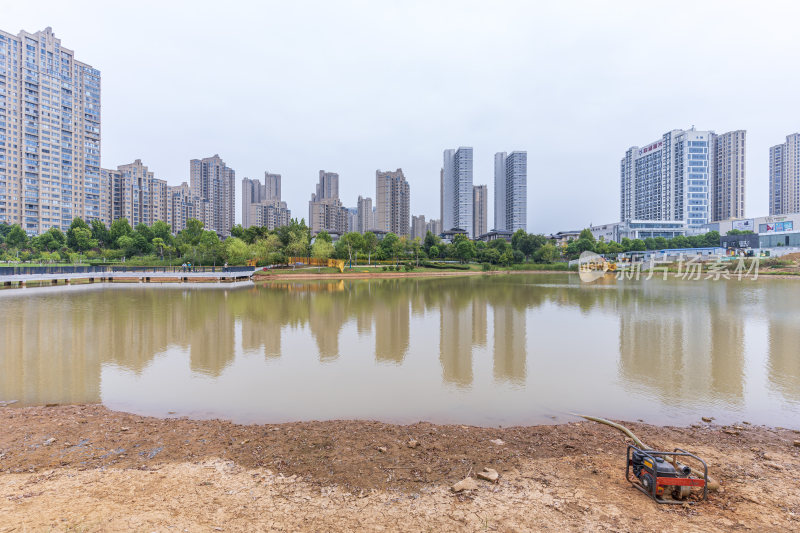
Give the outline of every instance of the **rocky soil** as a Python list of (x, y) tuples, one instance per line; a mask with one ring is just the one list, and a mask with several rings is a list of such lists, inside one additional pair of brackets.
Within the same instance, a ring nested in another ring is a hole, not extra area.
[[(624, 481), (625, 437), (614, 429), (589, 422), (547, 426), (496, 428), (418, 424), (404, 426), (361, 421), (302, 422), (272, 425), (238, 425), (219, 420), (156, 419), (109, 411), (99, 405), (48, 407), (0, 407), (0, 532), (23, 531), (495, 531), (800, 531), (800, 433), (791, 430), (740, 425), (726, 428), (703, 422), (689, 428), (662, 428), (639, 423), (625, 423), (642, 439), (654, 447), (689, 449), (706, 459), (723, 488), (706, 502), (676, 506), (658, 506)], [(453, 492), (453, 485), (460, 482), (464, 490)]]

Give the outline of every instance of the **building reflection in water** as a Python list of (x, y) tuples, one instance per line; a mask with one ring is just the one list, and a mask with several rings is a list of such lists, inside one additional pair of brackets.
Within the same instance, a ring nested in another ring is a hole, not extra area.
[[(763, 351), (768, 351), (766, 386), (792, 402), (800, 402), (800, 332), (795, 295), (785, 284), (773, 282), (745, 287), (738, 283), (682, 281), (627, 283), (582, 287), (565, 276), (529, 282), (524, 277), (483, 276), (466, 278), (273, 283), (242, 288), (110, 287), (5, 291), (0, 297), (4, 311), (0, 326), (0, 399), (18, 399), (22, 404), (98, 402), (101, 397), (101, 368), (108, 363), (140, 376), (157, 356), (175, 348), (187, 354), (190, 371), (217, 379), (236, 361), (237, 350), (263, 355), (264, 361), (306, 356), (296, 352), (296, 334), (307, 333), (312, 357), (323, 363), (355, 358), (434, 372), (429, 363), (441, 371), (441, 383), (472, 390), (484, 381), (475, 369), (488, 368), (475, 354), (490, 353), (493, 382), (523, 387), (536, 364), (535, 357), (552, 357), (560, 347), (543, 346), (541, 355), (531, 351), (540, 337), (555, 338), (561, 333), (538, 331), (537, 310), (577, 311), (572, 322), (563, 324), (563, 336), (580, 332), (580, 320), (599, 312), (619, 329), (618, 345), (597, 346), (618, 358), (617, 374), (625, 391), (641, 390), (667, 404), (713, 400), (737, 407), (745, 401), (747, 345), (757, 352), (759, 339), (748, 338), (748, 325), (764, 324)], [(342, 332), (374, 339), (374, 354), (342, 353), (343, 347), (359, 346)]]
[(662, 401), (678, 406), (681, 401), (692, 400), (724, 399), (726, 403), (739, 404), (743, 401), (744, 377), (744, 317), (748, 316), (742, 305), (740, 288), (728, 283), (699, 283), (677, 280), (668, 284), (644, 282), (637, 291), (628, 290), (619, 299), (620, 328), (619, 333), (620, 372), (623, 378), (653, 391)]

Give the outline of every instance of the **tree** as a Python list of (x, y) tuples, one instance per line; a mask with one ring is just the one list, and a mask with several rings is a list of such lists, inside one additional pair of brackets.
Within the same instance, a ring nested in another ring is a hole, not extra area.
[(152, 241), (152, 245), (157, 249), (160, 255), (162, 260), (163, 260), (163, 252), (165, 245), (164, 239), (160, 237), (155, 237)]
[[(468, 262), (475, 255), (475, 251), (474, 244), (466, 238), (464, 239), (459, 239), (454, 243), (455, 247), (455, 254), (458, 259), (463, 263)], [(510, 251), (505, 252), (509, 253), (509, 257), (511, 257)]]
[(522, 243), (527, 236), (527, 234), (524, 229), (520, 228), (512, 235), (511, 243), (512, 249), (522, 249)]
[(135, 251), (135, 242), (133, 238), (129, 235), (121, 235), (115, 242), (117, 248), (124, 251), (128, 255), (132, 255)]
[(10, 247), (17, 248), (21, 248), (25, 247), (28, 243), (28, 237), (24, 230), (17, 224), (13, 224), (6, 237), (5, 243)]
[(429, 254), (431, 247), (438, 246), (441, 240), (440, 237), (434, 234), (430, 231), (427, 231), (426, 234), (423, 245), (425, 250), (425, 252)]
[(645, 251), (648, 249), (647, 248), (644, 241), (640, 239), (635, 239), (631, 242), (631, 246), (630, 250), (633, 251)]
[(362, 238), (362, 251), (368, 255), (368, 264), (371, 264), (371, 255), (376, 249), (378, 245), (378, 240), (376, 236), (373, 232), (366, 232)]
[(163, 221), (157, 219), (150, 228), (153, 236), (151, 240), (157, 238), (161, 238), (166, 245), (172, 242), (172, 233), (170, 225)]
[(146, 243), (150, 243), (154, 237), (153, 233), (150, 227), (143, 223), (139, 223), (135, 229), (135, 233), (141, 235)]
[(346, 249), (351, 266), (352, 264), (354, 252), (357, 255), (358, 250), (363, 247), (363, 236), (357, 232), (349, 232), (342, 236), (339, 240)]
[(328, 232), (324, 230), (320, 231), (315, 238), (315, 242), (319, 240), (323, 240), (329, 242), (327, 243), (332, 243), (332, 238)]
[(202, 232), (197, 245), (201, 253), (201, 259), (207, 263), (212, 262), (216, 263), (224, 253), (223, 245), (215, 231), (206, 230)]
[(86, 227), (82, 227), (70, 228), (67, 241), (72, 240), (72, 244), (70, 246), (73, 250), (80, 251), (84, 251), (98, 247), (98, 241), (92, 238), (92, 233), (87, 224)]
[(91, 223), (92, 238), (97, 241), (99, 247), (109, 247), (112, 243), (109, 232), (105, 225), (102, 221), (98, 219), (94, 219)]
[(720, 247), (720, 235), (718, 231), (708, 231), (704, 236), (704, 245), (707, 247)]
[(558, 256), (558, 251), (556, 247), (553, 243), (549, 242), (542, 246), (535, 252), (534, 257), (534, 261), (541, 263), (553, 263)]
[(66, 235), (57, 227), (51, 227), (45, 232), (36, 237), (32, 241), (32, 246), (36, 241), (36, 249), (54, 251), (63, 247), (66, 243)]
[(91, 228), (84, 220), (76, 216), (72, 221), (66, 235), (66, 244), (74, 250), (89, 249), (87, 248), (79, 248), (76, 239), (75, 231), (79, 229), (88, 231), (89, 235), (87, 239), (91, 240)]
[(679, 235), (674, 237), (669, 240), (669, 248), (673, 249), (684, 248), (690, 248), (690, 242), (687, 236)]
[(243, 241), (246, 241), (246, 231), (241, 224), (235, 224), (231, 229), (231, 236), (238, 238)]
[(290, 239), (285, 248), (287, 255), (295, 257), (307, 257), (309, 252), (309, 239), (307, 233), (295, 232), (290, 235)]
[(118, 243), (120, 237), (125, 236), (129, 236), (133, 231), (127, 219), (125, 218), (121, 218), (112, 222), (109, 231), (109, 238), (111, 243), (115, 243), (119, 247)]
[(228, 264), (241, 265), (245, 263), (249, 255), (248, 247), (244, 241), (235, 237), (227, 238), (223, 245), (224, 250), (223, 253), (225, 259)]
[(203, 223), (195, 218), (187, 220), (186, 227), (181, 231), (179, 235), (181, 242), (194, 246), (198, 245), (203, 234)]
[(396, 261), (403, 249), (403, 245), (398, 236), (393, 233), (388, 233), (380, 243), (379, 247), (386, 257), (391, 258)]
[(312, 246), (311, 254), (315, 259), (326, 260), (331, 257), (334, 251), (334, 248), (330, 241), (325, 239), (321, 239), (317, 238)]
[(434, 245), (433, 244), (428, 251), (428, 256), (431, 258), (439, 258), (440, 256), (440, 250), (438, 246)]
[(533, 235), (535, 234), (528, 234), (520, 241), (518, 250), (524, 254), (526, 258), (530, 258), (537, 250), (547, 242), (547, 239), (542, 234)]
[(590, 229), (586, 228), (581, 231), (579, 235), (579, 239), (586, 239), (593, 243), (597, 242), (596, 241), (594, 236)]

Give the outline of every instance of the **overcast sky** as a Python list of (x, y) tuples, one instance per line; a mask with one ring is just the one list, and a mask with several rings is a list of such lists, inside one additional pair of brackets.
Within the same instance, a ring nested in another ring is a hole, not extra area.
[(110, 169), (140, 157), (158, 176), (175, 185), (188, 180), (189, 160), (219, 154), (237, 174), (237, 222), (241, 220), (241, 177), (259, 177), (267, 170), (283, 175), (283, 196), (295, 216), (308, 218), (308, 201), (320, 169), (339, 172), (341, 201), (355, 207), (358, 194), (375, 197), (375, 171), (402, 168), (411, 186), (411, 213), (439, 218), (439, 173), (444, 148), (474, 147), (474, 183), (490, 185), (490, 228), (493, 220), (493, 154), (499, 151), (528, 150), (528, 231), (549, 233), (619, 220), (619, 162), (628, 146), (647, 144), (671, 129), (747, 130), (747, 216), (768, 215), (768, 148), (800, 129), (799, 4), (791, 2), (488, 2), (452, 1), (311, 2), (159, 1), (0, 1), (0, 27), (7, 32), (36, 31), (50, 25), (64, 46), (102, 72), (102, 165)]

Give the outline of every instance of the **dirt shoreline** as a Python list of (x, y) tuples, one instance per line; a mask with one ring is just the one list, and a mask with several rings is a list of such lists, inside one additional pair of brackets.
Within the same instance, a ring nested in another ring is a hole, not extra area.
[[(246, 531), (599, 531), (790, 531), (800, 529), (800, 493), (796, 481), (800, 468), (800, 435), (797, 431), (746, 425), (724, 427), (703, 423), (684, 428), (625, 423), (653, 447), (684, 447), (707, 459), (711, 472), (722, 484), (722, 492), (712, 494), (709, 502), (682, 506), (658, 506), (624, 481), (625, 436), (611, 428), (587, 422), (545, 426), (495, 428), (419, 423), (405, 426), (366, 421), (303, 422), (262, 425), (239, 425), (220, 420), (158, 419), (110, 411), (99, 405), (46, 407), (0, 407), (0, 532), (39, 530), (72, 531)], [(450, 485), (487, 467), (500, 472), (498, 483), (479, 481), (477, 491), (455, 494)]]

